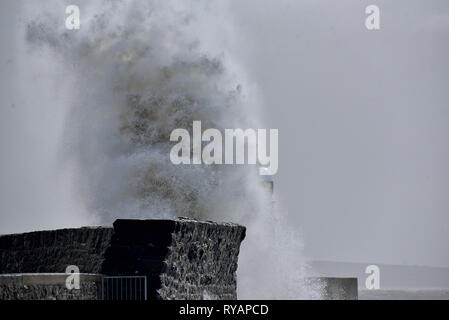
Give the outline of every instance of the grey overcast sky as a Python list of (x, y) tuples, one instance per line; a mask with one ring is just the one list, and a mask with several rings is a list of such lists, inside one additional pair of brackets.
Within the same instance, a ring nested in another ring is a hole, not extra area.
[[(279, 171), (275, 178), (275, 188), (291, 217), (303, 232), (306, 252), (312, 259), (417, 265), (449, 266), (449, 64), (449, 0), (373, 0), (311, 1), (237, 0), (231, 2), (235, 24), (241, 49), (240, 58), (262, 94), (264, 116), (267, 127), (278, 128), (280, 133)], [(20, 20), (19, 0), (1, 0), (0, 5), (0, 233), (85, 224), (89, 218), (68, 209), (71, 195), (63, 183), (64, 177), (51, 175), (56, 164), (49, 161), (48, 153), (56, 153), (59, 142), (58, 137), (64, 122), (64, 112), (32, 104), (34, 98), (46, 94), (37, 78), (34, 92), (23, 92), (15, 79), (21, 63), (15, 57), (18, 39), (15, 30)], [(381, 30), (369, 32), (365, 27), (365, 7), (373, 3), (380, 7)]]

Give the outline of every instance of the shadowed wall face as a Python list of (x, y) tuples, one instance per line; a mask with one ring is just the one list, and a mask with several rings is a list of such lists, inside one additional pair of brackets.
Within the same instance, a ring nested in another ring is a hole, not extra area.
[(171, 220), (116, 220), (113, 228), (86, 228), (36, 232), (24, 234), (0, 236), (0, 274), (17, 273), (63, 273), (68, 265), (77, 265), (82, 273), (93, 273), (109, 275), (143, 275), (148, 277), (148, 299), (236, 299), (236, 272), (240, 245), (245, 236), (245, 227), (229, 223), (204, 222), (182, 218)]
[(227, 223), (200, 222), (195, 220), (181, 218), (174, 220), (117, 220), (114, 224), (115, 233), (112, 239), (111, 245), (106, 252), (106, 258), (103, 268), (103, 273), (117, 275), (144, 275), (148, 277), (149, 299), (236, 299), (236, 273), (240, 244), (245, 236), (245, 228), (238, 225)]
[(101, 275), (80, 274), (80, 288), (76, 290), (69, 290), (66, 286), (66, 281), (67, 275), (60, 273), (28, 274), (0, 275), (0, 300), (97, 300), (101, 298)]
[(81, 273), (101, 273), (101, 269), (104, 258), (105, 251), (109, 247), (111, 238), (113, 233), (113, 228), (108, 228), (99, 227), (95, 228), (65, 229), (49, 231), (44, 231), (0, 236), (0, 274), (15, 273), (64, 273), (68, 265), (77, 265)]

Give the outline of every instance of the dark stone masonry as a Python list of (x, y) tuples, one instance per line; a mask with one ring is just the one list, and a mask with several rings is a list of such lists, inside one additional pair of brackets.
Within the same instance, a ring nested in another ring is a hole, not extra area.
[(114, 230), (111, 228), (85, 228), (75, 229), (67, 229), (26, 233), (0, 236), (0, 274), (23, 273), (64, 273), (68, 265), (77, 265), (82, 273), (101, 273), (106, 251), (109, 246)]
[[(236, 299), (236, 272), (240, 245), (245, 236), (245, 227), (230, 223), (219, 223), (181, 218), (170, 220), (116, 220), (111, 228), (89, 228), (69, 229), (0, 236), (0, 294), (0, 299), (34, 299), (38, 298), (73, 299), (89, 299), (100, 298), (99, 277), (85, 284), (77, 294), (68, 294), (63, 283), (43, 285), (42, 281), (30, 290), (30, 285), (25, 285), (19, 281), (29, 281), (16, 276), (1, 276), (1, 274), (52, 273), (64, 273), (68, 265), (77, 265), (83, 274), (92, 274), (130, 276), (142, 275), (147, 277), (148, 285), (148, 299)], [(42, 292), (33, 296), (33, 292)]]
[(101, 296), (101, 275), (91, 275), (81, 274), (80, 279), (80, 286), (79, 290), (68, 290), (65, 284), (66, 274), (47, 273), (45, 274), (24, 274), (0, 275), (0, 300), (98, 300)]

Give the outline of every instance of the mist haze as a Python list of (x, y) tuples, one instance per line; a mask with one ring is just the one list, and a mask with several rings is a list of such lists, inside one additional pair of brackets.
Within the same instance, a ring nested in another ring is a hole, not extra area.
[[(449, 2), (432, 0), (425, 1), (319, 1), (232, 1), (227, 19), (217, 20), (232, 36), (216, 47), (217, 56), (231, 54), (238, 62), (234, 69), (244, 68), (251, 91), (258, 95), (258, 115), (262, 127), (279, 129), (279, 170), (275, 178), (275, 191), (287, 220), (303, 236), (305, 253), (310, 259), (412, 265), (449, 266), (448, 242), (449, 202), (449, 145), (447, 141), (449, 124), (449, 41)], [(46, 63), (50, 49), (33, 52), (24, 41), (27, 21), (22, 14), (28, 1), (1, 1), (1, 23), (0, 134), (0, 234), (44, 229), (99, 224), (102, 220), (92, 215), (77, 187), (77, 171), (65, 164), (72, 147), (67, 141), (66, 128), (76, 126), (67, 122), (69, 110), (57, 106), (68, 105), (67, 97), (72, 91), (71, 83), (58, 83), (56, 75), (63, 77), (66, 70), (56, 63)], [(377, 4), (381, 10), (381, 30), (367, 31), (364, 10), (368, 4)], [(215, 33), (211, 32), (205, 38), (213, 39)]]

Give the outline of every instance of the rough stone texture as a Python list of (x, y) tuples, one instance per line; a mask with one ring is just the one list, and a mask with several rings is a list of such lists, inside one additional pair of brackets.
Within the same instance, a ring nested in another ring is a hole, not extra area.
[[(245, 227), (229, 223), (205, 222), (184, 218), (169, 220), (117, 220), (114, 224), (114, 228), (86, 228), (36, 232), (24, 234), (0, 236), (0, 274), (11, 273), (27, 273), (64, 272), (68, 265), (78, 265), (81, 273), (98, 273), (108, 275), (146, 275), (148, 280), (148, 299), (236, 299), (236, 273), (238, 256), (241, 242), (245, 236)], [(45, 296), (69, 299), (77, 296), (66, 296), (58, 285), (42, 285), (38, 287), (29, 287), (20, 289), (17, 285), (11, 287), (8, 294), (20, 297), (28, 297), (30, 288), (38, 291), (37, 296)], [(93, 288), (85, 287), (86, 297), (92, 298), (90, 292)]]
[(100, 273), (102, 264), (104, 260), (104, 254), (109, 245), (113, 232), (113, 228), (105, 228), (100, 227), (96, 228), (63, 229), (59, 230), (34, 232), (30, 233), (7, 235), (0, 236), (0, 274), (23, 273), (54, 273), (65, 272), (67, 266), (71, 265), (75, 265), (79, 267), (81, 273)]
[(67, 274), (30, 274), (22, 275), (18, 274), (16, 275), (0, 275), (0, 300), (97, 300), (101, 298), (101, 275), (80, 275), (80, 290), (68, 290), (65, 285)]
[(202, 299), (207, 298), (236, 299), (236, 273), (240, 244), (245, 236), (245, 228), (237, 225), (219, 225), (215, 223), (185, 223), (177, 222), (176, 228), (173, 234), (172, 243), (166, 260), (168, 272), (161, 274), (162, 286), (159, 292), (162, 299)]
[(236, 224), (226, 223), (203, 222), (184, 218), (173, 220), (149, 220), (145, 221), (127, 220), (117, 220), (114, 224), (115, 233), (113, 237), (111, 246), (107, 251), (103, 272), (109, 274), (146, 275), (148, 279), (148, 295), (150, 299), (236, 299), (236, 273), (238, 256), (241, 242), (245, 236), (245, 228)]

